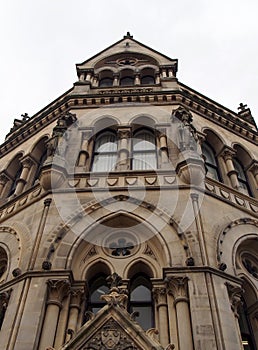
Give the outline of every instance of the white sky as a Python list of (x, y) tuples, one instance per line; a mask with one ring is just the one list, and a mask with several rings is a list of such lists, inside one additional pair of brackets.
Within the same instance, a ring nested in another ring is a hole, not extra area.
[(258, 123), (258, 101), (257, 97), (258, 87), (258, 26), (257, 22), (258, 10), (257, 0), (144, 0), (107, 0), (10, 0), (1, 2), (0, 23), (0, 42), (1, 46), (0, 59), (0, 96), (1, 102), (0, 117), (1, 121), (0, 134), (0, 143), (13, 125), (13, 119), (26, 112), (31, 116), (70, 88), (77, 79), (75, 65), (84, 61), (120, 39), (129, 31), (135, 39), (170, 57), (179, 59), (178, 77), (180, 81), (236, 112), (240, 102), (247, 103)]

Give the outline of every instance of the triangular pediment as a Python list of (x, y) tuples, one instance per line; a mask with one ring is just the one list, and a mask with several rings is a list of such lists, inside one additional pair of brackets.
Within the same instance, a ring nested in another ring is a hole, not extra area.
[(120, 350), (165, 350), (152, 335), (156, 330), (150, 330), (146, 332), (140, 326), (126, 310), (126, 309), (120, 305), (112, 304), (105, 306), (89, 321), (84, 325), (81, 328), (71, 341), (64, 346), (61, 350), (113, 350), (111, 349)]
[(177, 69), (177, 59), (172, 59), (145, 45), (137, 41), (128, 33), (123, 39), (115, 43), (94, 56), (82, 63), (77, 65), (77, 71), (92, 69), (96, 70), (102, 66), (108, 66), (112, 67), (124, 65), (132, 65), (143, 64), (157, 66), (174, 66), (175, 72)]

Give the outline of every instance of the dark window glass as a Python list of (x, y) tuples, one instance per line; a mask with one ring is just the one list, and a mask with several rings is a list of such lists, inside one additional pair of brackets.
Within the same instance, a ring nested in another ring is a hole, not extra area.
[(255, 350), (252, 331), (248, 317), (246, 307), (245, 301), (243, 300), (239, 310), (239, 325), (241, 334), (243, 349), (246, 350)]
[(247, 194), (251, 194), (249, 188), (247, 180), (244, 169), (242, 165), (237, 159), (233, 159), (234, 166), (236, 171), (237, 171), (237, 175), (240, 188), (243, 192)]
[(47, 150), (45, 150), (41, 156), (40, 160), (39, 161), (37, 169), (35, 175), (34, 180), (34, 184), (35, 182), (39, 177), (43, 163), (44, 163), (47, 157)]
[(10, 196), (14, 194), (16, 188), (17, 182), (19, 179), (22, 172), (22, 165), (20, 165), (20, 166), (16, 172), (14, 179), (12, 183), (12, 185), (9, 192), (8, 196)]
[(202, 150), (205, 162), (206, 172), (207, 170), (207, 176), (212, 178), (218, 181), (220, 180), (218, 168), (217, 163), (213, 149), (207, 144), (205, 142), (202, 146)]
[(129, 86), (134, 85), (134, 78), (132, 77), (127, 77), (129, 76), (122, 78), (120, 80), (120, 85), (123, 86)]
[(132, 284), (130, 289), (130, 293), (129, 312), (139, 312), (139, 317), (136, 318), (137, 322), (141, 325), (144, 330), (154, 327), (154, 321), (153, 304), (151, 292), (151, 284), (148, 278), (144, 276), (138, 276), (132, 280)]
[(104, 78), (100, 80), (99, 83), (99, 87), (109, 87), (113, 85), (113, 79), (111, 78)]
[(146, 85), (151, 85), (155, 84), (155, 80), (153, 76), (147, 75), (145, 77), (144, 75), (141, 79), (141, 84)]
[(86, 308), (83, 323), (84, 323), (89, 320), (88, 319), (86, 311), (90, 311), (96, 314), (103, 306), (107, 305), (105, 301), (101, 300), (101, 296), (105, 294), (109, 294), (109, 288), (108, 288), (106, 280), (107, 276), (103, 274), (100, 274), (92, 279), (89, 283), (89, 294), (87, 298)]

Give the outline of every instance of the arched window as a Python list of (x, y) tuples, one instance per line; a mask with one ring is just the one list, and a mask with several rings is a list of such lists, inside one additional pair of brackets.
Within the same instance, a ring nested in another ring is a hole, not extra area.
[(92, 167), (92, 171), (95, 172), (107, 171), (111, 171), (115, 170), (115, 166), (117, 157), (117, 139), (116, 134), (110, 131), (107, 131), (100, 134), (99, 135), (96, 140), (94, 150)]
[(146, 85), (151, 85), (155, 84), (155, 80), (153, 76), (149, 75), (145, 75), (147, 76), (143, 76), (141, 79), (141, 84)]
[(213, 149), (206, 143), (203, 143), (202, 148), (203, 155), (204, 157), (205, 165), (207, 173), (206, 173), (208, 177), (210, 177), (218, 181), (220, 181), (219, 171), (218, 168), (217, 163)]
[[(105, 274), (101, 273), (99, 274), (94, 276), (89, 282), (89, 293), (87, 298), (86, 307), (86, 312), (89, 311), (96, 313), (104, 306), (107, 305), (105, 301), (101, 300), (101, 295), (108, 294), (109, 294), (109, 288), (108, 288), (106, 279), (107, 277)], [(86, 313), (83, 322), (84, 324), (88, 319)]]
[(34, 185), (36, 181), (39, 177), (43, 163), (44, 163), (47, 157), (47, 150), (46, 148), (40, 158), (37, 168), (34, 178)]
[(13, 195), (15, 191), (18, 179), (20, 178), (22, 171), (23, 168), (21, 164), (19, 164), (19, 166), (16, 172), (15, 173), (13, 181), (8, 195), (9, 196)]
[(140, 130), (134, 134), (133, 139), (133, 149), (132, 170), (142, 170), (157, 169), (157, 157), (155, 141), (155, 137), (153, 133), (147, 130)]
[(154, 327), (154, 316), (153, 303), (151, 289), (151, 285), (150, 281), (148, 277), (144, 275), (136, 275), (132, 280), (130, 288), (129, 311), (130, 313), (135, 312), (139, 312), (139, 317), (137, 317), (137, 322), (141, 325), (144, 330)]
[(237, 171), (237, 175), (240, 188), (244, 193), (249, 194), (250, 194), (250, 192), (247, 180), (244, 169), (242, 165), (237, 159), (233, 159), (234, 166), (236, 171)]
[(6, 252), (1, 246), (0, 249), (0, 281), (2, 277), (5, 273), (7, 269), (8, 259)]
[(104, 78), (100, 80), (99, 83), (99, 87), (109, 87), (113, 85), (113, 79), (111, 78)]
[(120, 85), (123, 86), (130, 86), (134, 85), (134, 78), (129, 76), (126, 76), (120, 79)]

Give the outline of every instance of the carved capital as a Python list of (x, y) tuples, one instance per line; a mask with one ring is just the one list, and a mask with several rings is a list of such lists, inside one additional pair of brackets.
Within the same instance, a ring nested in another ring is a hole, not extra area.
[(131, 131), (130, 128), (120, 128), (119, 127), (118, 132), (119, 139), (129, 139), (131, 135)]
[(156, 287), (152, 289), (154, 299), (158, 305), (159, 304), (167, 303), (166, 297), (167, 295), (167, 289), (164, 287)]
[(188, 302), (188, 277), (180, 277), (176, 276), (174, 277), (169, 277), (166, 279), (167, 283), (168, 293), (174, 296), (175, 302), (176, 303), (181, 301)]
[(242, 303), (242, 299), (241, 299), (243, 291), (243, 289), (242, 288), (238, 286), (232, 285), (230, 283), (226, 283), (227, 288), (231, 305), (231, 308), (235, 316), (235, 317), (239, 318), (239, 315), (238, 310)]
[(62, 306), (62, 302), (64, 298), (68, 295), (70, 288), (70, 282), (67, 280), (49, 280), (47, 281), (48, 293), (48, 299), (47, 304), (55, 304), (59, 306), (60, 307)]
[(248, 170), (252, 172), (255, 177), (258, 175), (258, 162), (256, 161), (252, 163)]
[(83, 301), (84, 297), (84, 290), (82, 288), (78, 288), (76, 289), (71, 289), (70, 292), (71, 299), (70, 302), (70, 308), (76, 308), (80, 309), (82, 301)]
[(228, 147), (227, 147), (223, 148), (223, 149), (221, 153), (221, 155), (225, 160), (225, 161), (229, 160), (233, 160), (231, 159), (235, 156), (236, 152), (232, 149)]
[(21, 160), (21, 165), (22, 163), (23, 168), (31, 168), (34, 164), (35, 166), (35, 161), (30, 157), (28, 156), (26, 157)]
[(6, 172), (2, 172), (1, 174), (0, 172), (0, 184), (4, 186), (10, 179), (8, 175), (6, 174), (4, 173)]

